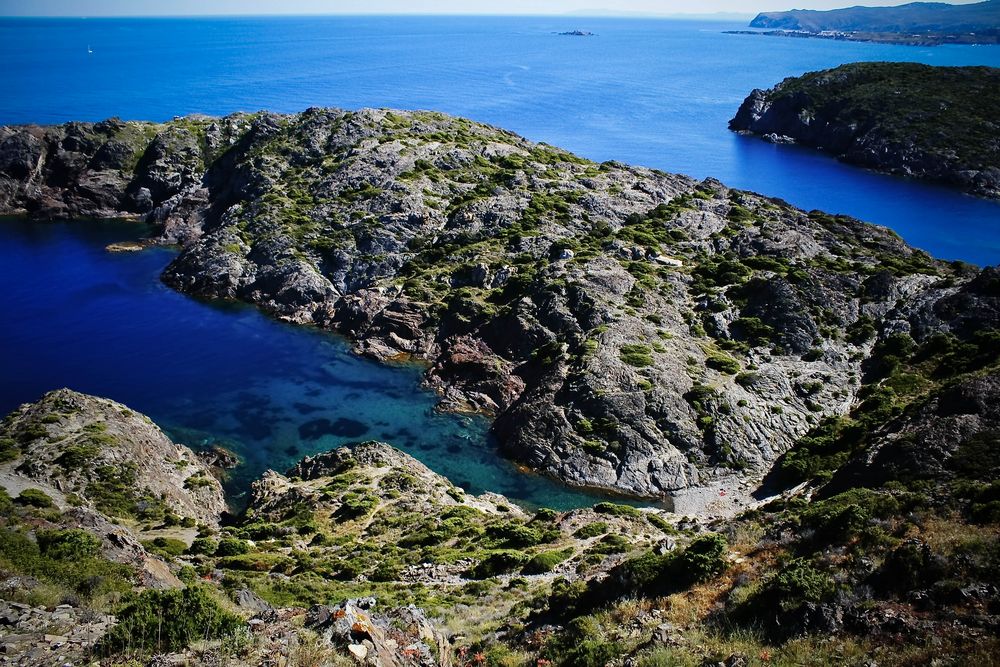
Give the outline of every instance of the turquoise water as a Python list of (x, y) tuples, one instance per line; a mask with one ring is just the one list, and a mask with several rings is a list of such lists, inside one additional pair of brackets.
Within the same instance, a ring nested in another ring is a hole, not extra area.
[[(741, 24), (693, 21), (533, 17), (289, 17), (285, 18), (0, 20), (0, 123), (96, 120), (111, 116), (156, 120), (194, 112), (218, 114), (241, 110), (299, 111), (310, 106), (434, 108), (499, 125), (598, 160), (614, 159), (702, 177), (714, 176), (729, 184), (783, 198), (799, 206), (849, 214), (896, 229), (906, 240), (941, 257), (984, 264), (1000, 262), (1000, 204), (844, 165), (818, 153), (733, 135), (725, 127), (745, 96), (753, 87), (768, 87), (785, 77), (858, 60), (908, 60), (943, 65), (1000, 65), (999, 46), (918, 47), (721, 34)], [(552, 34), (573, 28), (594, 31), (598, 37), (580, 38)]]
[(62, 385), (120, 401), (148, 415), (177, 440), (196, 447), (217, 443), (231, 447), (247, 460), (228, 485), (236, 494), (268, 467), (283, 471), (303, 456), (364, 439), (388, 440), (471, 492), (496, 491), (527, 504), (563, 508), (592, 504), (596, 497), (575, 492), (542, 477), (524, 474), (498, 455), (488, 436), (486, 419), (436, 412), (436, 395), (421, 389), (419, 367), (382, 365), (351, 355), (342, 339), (317, 331), (275, 322), (248, 306), (206, 303), (178, 294), (161, 284), (157, 277), (174, 252), (159, 247), (138, 253), (107, 253), (105, 244), (143, 235), (145, 226), (125, 223), (33, 223), (0, 219), (0, 312), (6, 313), (0, 335), (0, 414)]

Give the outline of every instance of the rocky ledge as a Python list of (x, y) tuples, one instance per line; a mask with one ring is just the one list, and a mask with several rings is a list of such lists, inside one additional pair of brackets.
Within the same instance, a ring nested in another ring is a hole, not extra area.
[(48, 393), (38, 402), (24, 405), (6, 417), (0, 426), (4, 447), (0, 472), (6, 480), (21, 479), (20, 487), (30, 485), (53, 491), (59, 506), (91, 506), (111, 516), (143, 514), (156, 519), (172, 516), (178, 522), (216, 526), (226, 506), (221, 485), (204, 461), (186, 446), (174, 444), (149, 418), (112, 401), (62, 389)]
[(383, 360), (416, 359), (427, 362), (426, 383), (441, 393), (444, 408), (491, 413), (500, 446), (509, 457), (570, 484), (659, 499), (731, 498), (762, 477), (791, 446), (824, 421), (850, 412), (893, 336), (904, 335), (918, 345), (942, 333), (964, 342), (1000, 321), (994, 271), (935, 261), (886, 230), (850, 218), (797, 210), (784, 202), (677, 175), (611, 162), (598, 164), (486, 125), (430, 112), (312, 109), (298, 115), (238, 114), (222, 118), (189, 117), (158, 124), (117, 121), (0, 129), (0, 213), (46, 218), (128, 216), (153, 222), (158, 242), (180, 244), (181, 252), (163, 273), (166, 283), (190, 294), (250, 302), (282, 319), (338, 331), (353, 340), (357, 351)]
[(793, 142), (828, 152), (847, 162), (889, 173), (937, 181), (983, 197), (1000, 198), (1000, 128), (995, 110), (1000, 104), (1000, 69), (985, 67), (939, 67), (910, 63), (855, 63), (786, 79), (769, 90), (754, 89), (729, 124), (730, 130), (757, 135), (776, 143)]

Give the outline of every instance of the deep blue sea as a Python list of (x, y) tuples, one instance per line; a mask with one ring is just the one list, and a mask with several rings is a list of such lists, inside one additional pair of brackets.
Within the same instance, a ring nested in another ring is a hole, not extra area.
[[(725, 126), (752, 87), (768, 87), (785, 77), (859, 60), (916, 61), (940, 65), (1000, 65), (1000, 46), (917, 47), (721, 34), (742, 24), (698, 21), (532, 17), (271, 17), (200, 19), (0, 19), (0, 123), (48, 123), (118, 116), (129, 119), (162, 120), (189, 113), (223, 114), (239, 110), (299, 111), (310, 106), (423, 108), (439, 110), (495, 124), (600, 161), (614, 159), (702, 177), (713, 176), (733, 186), (777, 196), (802, 207), (849, 214), (896, 229), (909, 242), (943, 258), (1000, 264), (1000, 206), (940, 188), (867, 172), (808, 150), (774, 145), (730, 133)], [(577, 29), (593, 31), (598, 37), (567, 37), (553, 33)]]
[[(612, 159), (703, 177), (785, 199), (801, 207), (849, 214), (892, 228), (913, 244), (938, 256), (983, 264), (1000, 262), (1000, 205), (939, 187), (867, 172), (811, 151), (735, 136), (725, 126), (751, 88), (771, 86), (784, 77), (859, 60), (917, 61), (942, 65), (1000, 65), (1000, 46), (914, 47), (721, 34), (743, 25), (718, 22), (570, 18), (372, 17), (282, 18), (148, 19), (0, 19), (0, 124), (121, 118), (163, 120), (176, 115), (266, 109), (290, 113), (311, 106), (425, 108), (448, 112), (501, 126), (600, 161)], [(350, 440), (372, 437), (390, 440), (472, 491), (493, 490), (533, 503), (565, 508), (590, 500), (536, 476), (524, 475), (496, 455), (483, 420), (435, 413), (433, 396), (419, 389), (419, 369), (381, 366), (354, 358), (340, 340), (314, 331), (278, 324), (248, 308), (202, 303), (168, 291), (156, 278), (170, 257), (166, 249), (114, 256), (103, 251), (104, 244), (143, 233), (137, 226), (60, 224), (40, 225), (4, 220), (0, 232), (0, 414), (59, 385), (108, 396), (147, 413), (179, 439), (195, 445), (221, 440), (248, 458), (233, 488), (267, 467), (282, 469), (301, 456)], [(309, 438), (309, 421), (346, 419), (343, 434)], [(578, 29), (596, 32), (596, 37), (567, 37), (555, 33)]]

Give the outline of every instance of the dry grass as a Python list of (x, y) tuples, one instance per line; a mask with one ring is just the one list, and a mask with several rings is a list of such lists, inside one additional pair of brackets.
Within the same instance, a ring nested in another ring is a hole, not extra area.
[(965, 545), (1000, 539), (1000, 529), (995, 525), (974, 525), (965, 523), (956, 516), (948, 518), (929, 517), (918, 527), (912, 528), (907, 537), (916, 538), (922, 540), (936, 553), (951, 553)]
[(346, 656), (339, 654), (329, 647), (324, 645), (315, 633), (307, 631), (299, 631), (289, 645), (287, 667), (346, 667), (355, 663)]

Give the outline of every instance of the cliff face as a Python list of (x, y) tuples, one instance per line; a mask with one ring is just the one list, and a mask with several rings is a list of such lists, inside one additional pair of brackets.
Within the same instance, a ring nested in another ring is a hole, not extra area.
[[(614, 163), (597, 164), (491, 127), (434, 113), (311, 109), (299, 115), (241, 114), (219, 119), (187, 118), (160, 125), (114, 122), (0, 129), (0, 210), (42, 217), (143, 216), (159, 224), (159, 241), (180, 243), (183, 251), (164, 273), (165, 282), (187, 293), (253, 302), (281, 319), (324, 327), (350, 336), (359, 352), (381, 359), (415, 357), (429, 362), (425, 381), (441, 393), (446, 408), (489, 411), (504, 452), (519, 461), (572, 484), (609, 489), (638, 496), (672, 498), (678, 511), (703, 511), (706, 495), (739, 499), (788, 447), (823, 419), (847, 413), (864, 383), (865, 365), (880, 340), (907, 331), (919, 342), (940, 331), (963, 337), (997, 319), (997, 300), (969, 291), (976, 271), (935, 261), (886, 230), (846, 218), (799, 211), (782, 202), (675, 175)], [(972, 310), (937, 307), (961, 297), (976, 305)]]
[(770, 90), (755, 89), (744, 101), (729, 125), (731, 130), (758, 135), (775, 142), (794, 142), (828, 152), (847, 162), (886, 172), (942, 182), (981, 196), (1000, 198), (1000, 130), (995, 111), (1000, 102), (1000, 69), (980, 67), (935, 67), (909, 63), (857, 63), (787, 79)]

